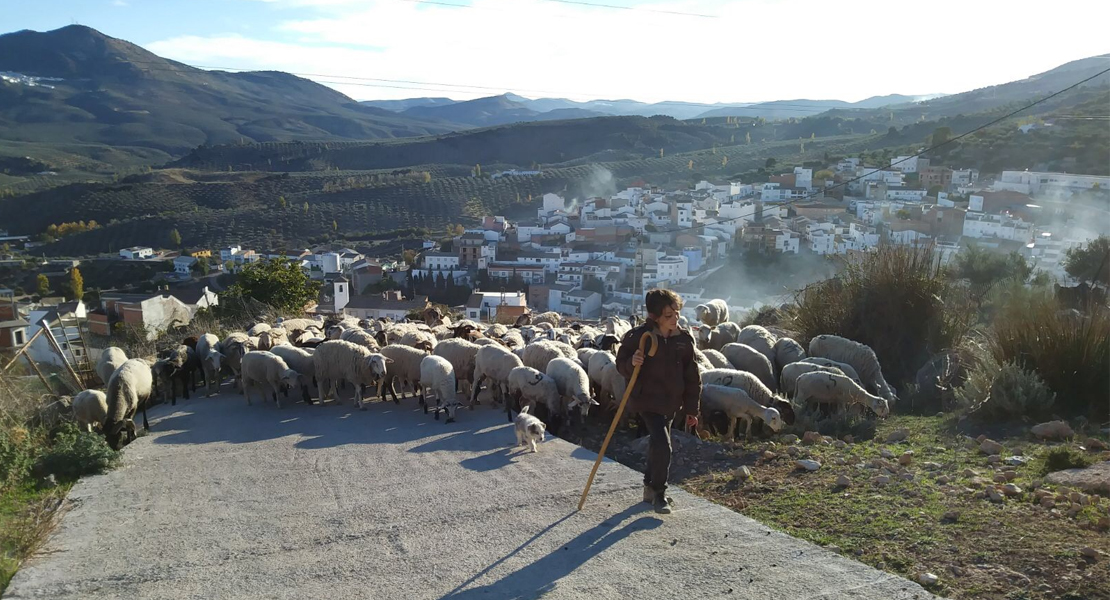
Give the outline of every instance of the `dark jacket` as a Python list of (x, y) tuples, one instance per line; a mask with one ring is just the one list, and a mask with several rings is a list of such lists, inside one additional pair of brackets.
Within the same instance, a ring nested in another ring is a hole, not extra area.
[(630, 396), (628, 410), (673, 415), (680, 413), (688, 415), (698, 415), (701, 386), (700, 374), (695, 361), (695, 340), (688, 331), (681, 328), (666, 339), (656, 330), (654, 321), (648, 320), (642, 325), (632, 330), (623, 338), (616, 360), (617, 371), (630, 382), (633, 372), (632, 357), (638, 348), (641, 337), (645, 332), (655, 332), (658, 345), (655, 356), (647, 356), (650, 346), (650, 340), (646, 345), (644, 362)]

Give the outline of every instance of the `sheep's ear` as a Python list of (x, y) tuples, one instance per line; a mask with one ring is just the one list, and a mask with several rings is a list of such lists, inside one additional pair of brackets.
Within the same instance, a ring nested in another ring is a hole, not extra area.
[(579, 400), (575, 399), (569, 402), (567, 406), (568, 409), (572, 409), (576, 407), (579, 403)]
[(388, 357), (383, 357), (385, 364), (391, 364), (395, 361), (394, 360)]
[(595, 399), (591, 397), (589, 400), (590, 405), (599, 405), (599, 404)]

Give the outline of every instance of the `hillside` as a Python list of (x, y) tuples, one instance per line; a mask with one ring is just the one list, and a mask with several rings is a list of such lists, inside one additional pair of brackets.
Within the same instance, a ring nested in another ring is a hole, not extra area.
[(519, 122), (584, 118), (603, 116), (603, 113), (572, 106), (556, 107), (547, 111), (534, 110), (520, 100), (527, 100), (510, 94), (503, 95), (447, 104), (423, 105), (414, 106), (401, 111), (402, 115), (425, 120), (436, 120), (474, 127), (484, 127)]
[(87, 27), (74, 25), (43, 33), (26, 30), (0, 36), (0, 71), (15, 74), (0, 81), (0, 140), (42, 143), (85, 144), (144, 147), (177, 156), (199, 145), (301, 139), (321, 140), (391, 138), (437, 133), (457, 128), (448, 124), (432, 123), (379, 108), (362, 105), (328, 87), (281, 72), (232, 73), (201, 70), (157, 56), (129, 42), (110, 37)]
[[(237, 242), (259, 247), (296, 247), (331, 236), (356, 239), (416, 227), (438, 232), (451, 223), (468, 222), (484, 214), (503, 214), (531, 208), (543, 193), (559, 192), (571, 197), (614, 193), (619, 186), (639, 180), (662, 184), (695, 181), (705, 177), (732, 178), (763, 165), (769, 156), (782, 162), (818, 159), (826, 153), (838, 154), (857, 153), (870, 147), (871, 136), (828, 137), (808, 142), (803, 156), (797, 141), (721, 147), (660, 157), (544, 167), (542, 175), (498, 178), (469, 176), (468, 169), (437, 165), (425, 169), (388, 171), (327, 171), (297, 174), (234, 173), (220, 175), (173, 170), (134, 176), (116, 184), (75, 184), (0, 201), (0, 214), (12, 215), (6, 223), (13, 234), (38, 234), (57, 221), (95, 220), (104, 227), (68, 237), (35, 250), (48, 255), (86, 255), (110, 252), (136, 244), (167, 247), (169, 230), (178, 229), (186, 246), (214, 247)], [(18, 210), (27, 205), (37, 206), (35, 211)]]

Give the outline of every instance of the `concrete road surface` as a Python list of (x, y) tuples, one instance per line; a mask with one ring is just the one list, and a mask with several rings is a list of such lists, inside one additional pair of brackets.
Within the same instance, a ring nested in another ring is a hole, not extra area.
[(398, 599), (465, 598), (726, 598), (795, 600), (829, 598), (892, 600), (933, 598), (919, 586), (780, 533), (736, 513), (675, 489), (676, 513), (658, 518), (641, 499), (641, 475), (610, 460), (603, 463), (584, 512), (574, 510), (596, 454), (550, 437), (537, 454), (521, 453), (503, 413), (484, 407), (460, 412), (459, 422), (447, 425), (421, 413), (414, 399), (374, 404), (361, 413), (349, 404), (274, 406), (226, 394), (153, 408), (151, 433), (128, 446), (121, 469), (83, 480), (69, 493), (72, 506), (42, 555), (26, 563), (7, 590), (7, 598), (237, 599), (241, 598)]

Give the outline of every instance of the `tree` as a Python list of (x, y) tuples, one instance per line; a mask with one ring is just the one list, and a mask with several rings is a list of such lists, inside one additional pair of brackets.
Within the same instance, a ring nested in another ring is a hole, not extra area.
[(750, 132), (746, 132), (745, 137), (746, 144), (749, 145), (753, 142), (751, 142), (751, 137)]
[(70, 289), (74, 300), (81, 300), (84, 295), (84, 287), (82, 274), (78, 268), (74, 267), (70, 273)]
[(238, 280), (229, 290), (231, 295), (254, 299), (281, 310), (290, 311), (301, 311), (310, 303), (316, 300), (320, 287), (320, 282), (314, 281), (296, 264), (288, 260), (265, 260), (246, 265), (240, 272)]
[(934, 185), (929, 188), (927, 192), (928, 196), (934, 197), (935, 199), (938, 195), (943, 190), (942, 186), (938, 185)]
[(39, 274), (36, 279), (37, 285), (36, 291), (39, 296), (48, 296), (50, 292), (50, 284), (49, 280), (45, 274)]
[(967, 280), (974, 288), (983, 289), (988, 289), (997, 283), (1009, 279), (1016, 279), (1024, 283), (1032, 273), (1032, 268), (1021, 254), (1014, 252), (1003, 254), (972, 244), (965, 250), (956, 255), (955, 272), (958, 278)]
[(476, 177), (480, 177), (482, 176), (481, 165), (476, 163), (474, 172)]
[(427, 171), (424, 171), (422, 175), (423, 181), (426, 184), (431, 183), (432, 179), (431, 173)]
[(309, 205), (306, 201), (303, 204), (303, 214), (307, 216), (309, 212)]
[(1083, 282), (1092, 282), (1110, 286), (1110, 237), (1103, 235), (1091, 240), (1084, 246), (1075, 247), (1067, 251), (1063, 266), (1069, 276)]
[(181, 236), (177, 229), (172, 229), (169, 233), (168, 237), (171, 247), (180, 247), (182, 242)]
[(946, 126), (936, 127), (931, 137), (931, 146), (934, 147), (947, 142), (952, 138), (952, 131), (950, 127)]
[(279, 206), (283, 210), (287, 208), (288, 204), (284, 196), (279, 196), (278, 202)]
[(415, 264), (417, 253), (414, 249), (407, 249), (402, 253), (403, 260), (407, 265), (411, 266)]
[(835, 175), (834, 175), (833, 171), (826, 169), (822, 169), (813, 174), (813, 179), (816, 181), (828, 181), (833, 179)]
[(337, 231), (338, 229), (338, 225), (337, 221), (333, 220), (332, 225), (333, 231)]

